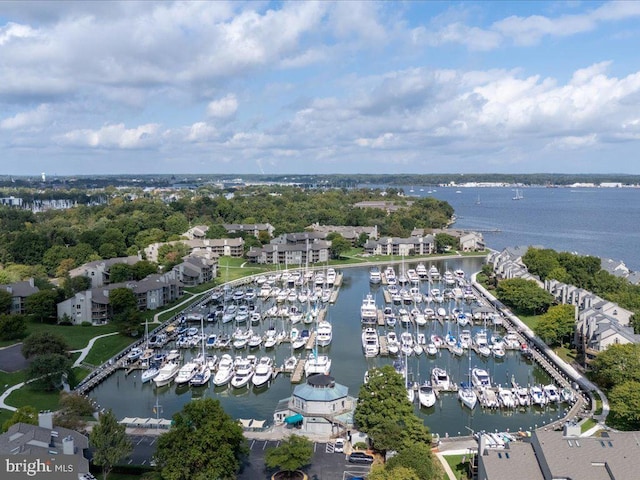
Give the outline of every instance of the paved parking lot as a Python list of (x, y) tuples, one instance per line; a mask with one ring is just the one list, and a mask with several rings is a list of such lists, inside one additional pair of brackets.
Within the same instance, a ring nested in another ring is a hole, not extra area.
[[(369, 472), (369, 466), (349, 464), (345, 453), (334, 453), (334, 443), (313, 443), (314, 452), (310, 466), (304, 470), (308, 475), (310, 480), (348, 480), (355, 477), (363, 476)], [(280, 442), (273, 440), (248, 440), (249, 454), (237, 478), (241, 480), (268, 480), (275, 471), (266, 469), (264, 459), (267, 449), (278, 446)], [(149, 465), (156, 448), (157, 436), (143, 435), (130, 435), (134, 449), (132, 453), (123, 463), (137, 465)]]

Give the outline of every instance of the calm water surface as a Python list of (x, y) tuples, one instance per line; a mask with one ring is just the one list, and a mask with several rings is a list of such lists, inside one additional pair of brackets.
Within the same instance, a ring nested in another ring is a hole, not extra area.
[[(162, 406), (161, 417), (168, 418), (194, 397), (207, 396), (219, 399), (227, 412), (236, 418), (266, 419), (270, 424), (278, 401), (290, 396), (295, 386), (291, 384), (288, 376), (280, 375), (269, 388), (261, 391), (246, 388), (238, 390), (225, 387), (192, 389), (187, 387), (177, 388), (173, 385), (157, 389), (153, 384), (141, 384), (138, 373), (127, 376), (120, 370), (90, 393), (102, 407), (113, 409), (117, 417), (154, 417), (153, 408), (156, 401)], [(365, 359), (361, 347), (360, 305), (366, 293), (374, 292), (379, 307), (385, 305), (381, 287), (370, 287), (367, 267), (343, 269), (344, 277), (338, 300), (335, 305), (329, 306), (326, 318), (333, 323), (333, 342), (325, 350), (332, 358), (332, 374), (338, 382), (349, 387), (350, 395), (357, 396), (365, 372), (368, 368), (392, 363), (392, 358)], [(468, 428), (473, 430), (488, 429), (509, 430), (527, 429), (557, 419), (563, 413), (564, 405), (543, 410), (529, 409), (506, 412), (483, 410), (477, 407), (472, 413), (460, 406), (455, 393), (442, 395), (436, 406), (426, 410), (420, 410), (416, 401), (416, 410), (435, 433), (452, 435), (465, 434)], [(508, 352), (505, 360), (483, 359), (471, 354), (471, 366), (481, 366), (489, 371), (495, 383), (508, 384), (513, 376), (519, 384), (548, 383), (549, 377), (535, 364), (525, 361), (518, 352)], [(425, 355), (409, 358), (408, 367), (410, 377), (417, 381), (427, 380), (433, 366), (445, 367), (455, 382), (465, 381), (469, 368), (469, 357), (455, 358), (445, 351), (432, 360)], [(440, 270), (462, 268), (467, 274), (479, 270), (482, 260), (467, 258), (433, 262)], [(433, 322), (424, 327), (427, 336), (432, 333), (446, 334), (448, 330), (457, 335), (457, 326)], [(278, 365), (291, 354), (290, 346), (284, 344), (276, 350), (265, 354), (274, 357)], [(206, 334), (225, 327), (230, 332), (233, 327), (208, 325)], [(258, 328), (266, 330), (269, 324), (265, 322)], [(278, 320), (276, 327), (281, 330), (284, 324)], [(259, 356), (265, 352), (261, 350), (253, 353)]]

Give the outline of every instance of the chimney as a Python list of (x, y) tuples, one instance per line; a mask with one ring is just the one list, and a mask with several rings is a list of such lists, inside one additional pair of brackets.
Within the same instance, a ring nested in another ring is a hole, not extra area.
[(53, 413), (50, 411), (44, 411), (39, 413), (38, 418), (38, 425), (43, 428), (49, 429), (53, 429)]
[(70, 435), (64, 438), (62, 443), (63, 447), (62, 450), (64, 455), (74, 455), (75, 453), (75, 448), (74, 441), (73, 437)]

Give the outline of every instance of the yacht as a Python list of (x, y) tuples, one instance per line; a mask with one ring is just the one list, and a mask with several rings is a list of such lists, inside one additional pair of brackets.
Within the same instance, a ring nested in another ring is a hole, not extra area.
[(412, 334), (406, 331), (403, 331), (400, 336), (400, 349), (403, 355), (410, 356), (414, 351), (414, 340)]
[(450, 388), (450, 379), (446, 371), (442, 368), (438, 367), (434, 367), (432, 371), (431, 378), (431, 384), (435, 387), (440, 389), (447, 390)]
[(361, 307), (361, 323), (364, 325), (373, 325), (377, 324), (377, 309), (375, 301), (373, 295), (369, 293), (363, 300)]
[(211, 369), (208, 364), (204, 363), (200, 367), (196, 374), (192, 378), (189, 382), (190, 386), (195, 386), (195, 387), (207, 385), (211, 377)]
[(503, 408), (515, 408), (517, 404), (516, 400), (513, 395), (511, 390), (506, 388), (499, 387), (497, 395), (498, 395), (498, 400), (500, 404)]
[(169, 384), (175, 378), (178, 373), (180, 369), (180, 365), (176, 362), (170, 361), (165, 364), (160, 370), (158, 374), (153, 378), (154, 383), (159, 387)]
[(475, 387), (482, 388), (491, 388), (491, 381), (489, 375), (487, 371), (481, 368), (474, 368), (471, 372), (471, 379), (472, 383)]
[(475, 408), (478, 399), (474, 391), (472, 386), (467, 382), (462, 382), (458, 391), (458, 398), (462, 404), (472, 410)]
[(331, 359), (326, 355), (318, 355), (314, 353), (310, 353), (308, 357), (305, 362), (304, 367), (305, 375), (310, 376), (316, 374), (329, 375), (331, 366)]
[(549, 403), (557, 403), (560, 399), (560, 395), (557, 387), (553, 384), (548, 384), (543, 387), (543, 391), (548, 400)]
[(400, 349), (400, 345), (395, 331), (392, 330), (387, 332), (386, 336), (387, 344), (387, 350), (390, 355), (397, 355)]
[(542, 389), (538, 386), (534, 386), (530, 387), (529, 392), (531, 399), (531, 404), (539, 406), (544, 406), (548, 403), (548, 399), (545, 395)]
[(424, 264), (423, 263), (419, 263), (416, 267), (416, 272), (419, 278), (423, 280), (427, 278), (428, 276), (428, 271)]
[(427, 384), (424, 384), (419, 387), (418, 392), (418, 398), (420, 405), (426, 408), (432, 407), (436, 402), (436, 397), (435, 392), (431, 385)]
[(267, 384), (272, 377), (274, 372), (273, 361), (270, 357), (264, 356), (259, 359), (259, 360), (255, 367), (254, 373), (251, 379), (252, 384), (256, 387), (261, 387)]
[(530, 405), (531, 401), (529, 394), (529, 393), (526, 387), (516, 387), (514, 390), (514, 394), (518, 405), (522, 406), (526, 406)]
[(230, 381), (234, 374), (234, 360), (232, 356), (228, 354), (223, 354), (220, 359), (218, 366), (218, 369), (215, 375), (213, 381), (214, 385), (219, 386), (226, 385)]
[(254, 374), (255, 365), (250, 357), (256, 358), (252, 356), (248, 356), (247, 358), (239, 358), (236, 363), (235, 373), (231, 379), (231, 386), (234, 388), (241, 388), (247, 385), (251, 379)]
[(432, 282), (436, 282), (440, 280), (441, 276), (436, 266), (432, 265), (429, 269), (428, 271), (428, 275), (430, 279)]
[(381, 282), (381, 273), (378, 267), (372, 267), (369, 272), (369, 280), (371, 284), (380, 284)]
[(363, 330), (361, 337), (363, 350), (366, 357), (376, 357), (379, 353), (379, 339), (375, 328), (368, 327)]
[(327, 346), (331, 343), (332, 339), (332, 326), (330, 322), (322, 320), (324, 321), (319, 322), (317, 326), (316, 332), (316, 341), (318, 346), (322, 347)]
[(266, 331), (263, 341), (263, 346), (267, 349), (275, 347), (277, 343), (278, 339), (276, 330), (273, 328), (271, 328)]
[(159, 368), (154, 365), (151, 365), (150, 367), (143, 371), (141, 375), (141, 379), (142, 383), (145, 383), (153, 379), (159, 374), (160, 370)]
[(194, 376), (199, 370), (201, 364), (191, 361), (186, 363), (180, 368), (178, 373), (175, 379), (175, 383), (179, 385), (189, 383)]

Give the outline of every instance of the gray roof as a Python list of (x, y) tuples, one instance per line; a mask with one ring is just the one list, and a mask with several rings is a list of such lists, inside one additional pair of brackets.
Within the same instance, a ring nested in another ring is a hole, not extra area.
[(39, 292), (39, 288), (34, 286), (31, 280), (12, 283), (8, 285), (0, 285), (0, 289), (6, 290), (10, 292), (13, 297), (21, 297), (25, 298), (35, 293)]
[(544, 480), (544, 477), (538, 464), (534, 450), (531, 444), (523, 442), (510, 442), (507, 449), (486, 449), (484, 455), (479, 456), (479, 461), (483, 464), (486, 477), (480, 480), (500, 480), (514, 478), (521, 480)]
[(324, 385), (313, 386), (307, 382), (307, 383), (296, 386), (292, 395), (307, 401), (330, 402), (339, 399), (348, 397), (348, 387), (334, 382), (332, 382), (328, 385), (322, 386)]
[[(544, 470), (548, 468), (550, 474), (549, 478), (569, 478), (583, 480), (622, 480), (638, 478), (638, 469), (637, 460), (640, 453), (640, 442), (638, 442), (638, 432), (607, 432), (608, 437), (589, 437), (571, 438), (563, 437), (562, 432), (548, 431), (536, 431), (532, 439), (533, 444)], [(519, 475), (523, 469), (518, 469)]]

